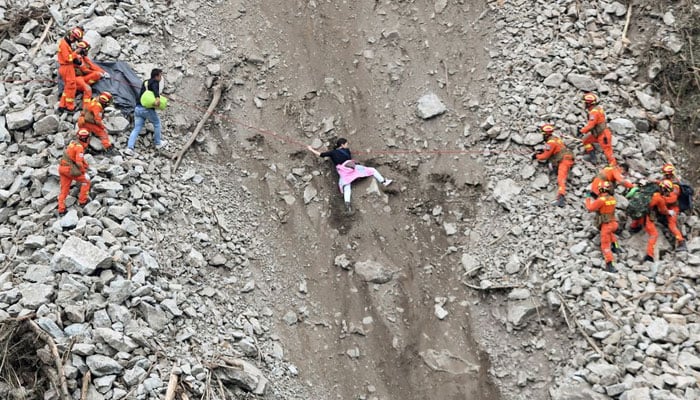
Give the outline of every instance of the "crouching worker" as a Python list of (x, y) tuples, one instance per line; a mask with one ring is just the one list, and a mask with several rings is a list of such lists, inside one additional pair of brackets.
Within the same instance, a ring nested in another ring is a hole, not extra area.
[(339, 138), (336, 143), (335, 150), (324, 152), (319, 152), (312, 147), (307, 145), (307, 149), (316, 155), (322, 157), (328, 157), (332, 160), (339, 175), (339, 188), (344, 197), (347, 215), (352, 215), (354, 212), (351, 205), (351, 183), (355, 180), (360, 178), (372, 176), (380, 183), (384, 186), (390, 185), (393, 181), (385, 178), (374, 168), (363, 166), (354, 161), (352, 157), (348, 142), (345, 138)]
[(90, 136), (90, 132), (84, 129), (80, 129), (77, 134), (78, 141), (73, 141), (68, 145), (60, 162), (58, 169), (60, 180), (60, 192), (58, 198), (58, 214), (63, 216), (66, 212), (66, 206), (65, 201), (70, 190), (71, 183), (75, 181), (81, 184), (78, 200), (80, 205), (85, 205), (88, 201), (88, 195), (90, 187), (90, 181), (86, 174), (88, 165), (84, 158), (84, 152), (88, 145)]
[(595, 222), (600, 231), (600, 244), (606, 265), (606, 271), (615, 273), (613, 257), (613, 252), (620, 252), (614, 232), (618, 229), (618, 223), (615, 217), (616, 200), (613, 195), (613, 185), (607, 181), (603, 181), (599, 183), (597, 190), (599, 194), (597, 198), (593, 198), (590, 192), (585, 200), (585, 205), (589, 212), (597, 212), (597, 214)]
[(557, 171), (557, 180), (558, 188), (557, 197), (555, 204), (560, 207), (565, 206), (566, 183), (569, 171), (574, 163), (574, 157), (572, 152), (568, 150), (562, 139), (553, 135), (555, 128), (550, 124), (546, 124), (541, 127), (541, 132), (546, 143), (543, 151), (533, 154), (532, 158), (541, 161), (549, 161)]

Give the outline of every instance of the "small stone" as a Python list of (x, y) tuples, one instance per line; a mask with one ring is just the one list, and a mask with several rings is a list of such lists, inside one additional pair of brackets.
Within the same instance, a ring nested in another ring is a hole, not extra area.
[(360, 262), (355, 263), (354, 269), (356, 274), (358, 274), (364, 281), (373, 283), (382, 284), (389, 282), (393, 277), (393, 271), (387, 268), (384, 265), (372, 260)]
[(101, 355), (93, 355), (86, 358), (86, 363), (90, 370), (92, 374), (97, 377), (108, 375), (116, 375), (122, 372), (123, 368), (118, 362), (108, 357)]
[(418, 100), (417, 109), (417, 114), (420, 118), (424, 119), (428, 119), (444, 113), (447, 109), (438, 96), (433, 93), (430, 93), (423, 96)]

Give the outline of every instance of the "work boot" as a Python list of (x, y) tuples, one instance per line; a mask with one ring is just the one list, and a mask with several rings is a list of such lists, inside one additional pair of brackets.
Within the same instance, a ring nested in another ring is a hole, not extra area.
[(633, 234), (640, 232), (642, 229), (642, 225), (635, 227), (630, 226), (629, 231)]
[(620, 254), (624, 252), (616, 241), (611, 244), (611, 251), (616, 254)]
[(350, 216), (354, 215), (355, 212), (351, 204), (351, 203), (347, 202), (349, 203), (345, 203), (346, 210), (345, 213), (346, 216)]
[(616, 273), (617, 271), (614, 267), (614, 263), (611, 261), (610, 261), (606, 263), (606, 271), (612, 273)]
[(565, 202), (565, 196), (563, 195), (558, 195), (557, 199), (553, 202), (553, 204), (559, 207), (564, 207), (566, 203)]
[(593, 150), (589, 152), (584, 156), (584, 160), (588, 161), (593, 164), (596, 164), (597, 162), (597, 157), (596, 150)]
[(58, 216), (61, 217), (62, 217), (67, 214), (67, 210), (58, 210)]
[(686, 252), (688, 251), (685, 239), (677, 242), (676, 249), (677, 252)]
[(643, 259), (643, 262), (654, 262), (654, 258), (652, 256), (646, 255), (645, 256)]

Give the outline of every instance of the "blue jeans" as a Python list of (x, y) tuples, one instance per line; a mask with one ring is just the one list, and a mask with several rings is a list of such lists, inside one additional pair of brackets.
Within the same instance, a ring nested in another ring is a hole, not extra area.
[(144, 125), (146, 120), (150, 121), (153, 125), (154, 129), (154, 141), (155, 145), (161, 145), (161, 123), (158, 115), (155, 109), (149, 109), (145, 108), (140, 105), (136, 105), (134, 113), (134, 128), (130, 134), (127, 147), (133, 150), (139, 135)]

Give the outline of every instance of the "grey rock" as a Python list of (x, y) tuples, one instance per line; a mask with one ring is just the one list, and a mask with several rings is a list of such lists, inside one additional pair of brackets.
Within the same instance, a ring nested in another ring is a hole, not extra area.
[(0, 49), (5, 51), (13, 55), (21, 54), (27, 52), (27, 48), (21, 44), (5, 39), (0, 43)]
[(583, 253), (588, 246), (588, 242), (586, 241), (582, 241), (570, 247), (569, 250), (572, 254), (577, 255)]
[(353, 263), (349, 260), (345, 254), (341, 254), (341, 255), (336, 256), (334, 260), (334, 265), (342, 268), (343, 269), (347, 270), (351, 269)]
[(11, 137), (9, 132), (6, 127), (6, 119), (4, 115), (0, 116), (0, 143), (8, 143), (11, 141)]
[(96, 347), (94, 344), (88, 343), (75, 343), (71, 349), (71, 352), (80, 356), (84, 357), (93, 355), (95, 352)]
[(559, 73), (553, 73), (548, 76), (547, 77), (543, 82), (544, 85), (550, 87), (558, 87), (563, 83), (564, 79), (564, 78), (563, 74)]
[(641, 104), (646, 110), (654, 112), (658, 112), (661, 108), (661, 103), (659, 99), (655, 97), (649, 95), (641, 91), (635, 91), (635, 95)]
[(438, 96), (433, 93), (429, 93), (419, 98), (417, 105), (417, 116), (423, 119), (428, 119), (444, 113), (447, 109)]
[(145, 321), (146, 321), (152, 330), (158, 331), (162, 330), (169, 323), (169, 319), (165, 313), (160, 306), (153, 306), (147, 303), (143, 302), (139, 305), (139, 309), (140, 309)]
[(54, 294), (54, 289), (53, 285), (49, 285), (38, 283), (23, 283), (18, 286), (19, 291), (22, 296), (20, 304), (26, 308), (34, 310), (45, 304), (48, 304), (51, 300)]
[(644, 155), (651, 155), (656, 152), (659, 146), (659, 140), (656, 138), (644, 133), (639, 133), (639, 141)]
[(104, 122), (107, 132), (115, 134), (126, 132), (130, 126), (128, 119), (121, 116), (113, 116), (109, 118)]
[(83, 275), (89, 275), (98, 269), (106, 269), (111, 267), (112, 259), (106, 252), (88, 242), (71, 235), (63, 244), (59, 252), (54, 255), (51, 262), (52, 267), (55, 272), (65, 271), (71, 273)]
[(166, 311), (172, 314), (173, 316), (178, 317), (183, 315), (182, 311), (178, 308), (176, 300), (171, 298), (172, 299), (166, 299), (161, 302), (161, 308), (162, 308)]
[(419, 353), (425, 364), (432, 369), (436, 371), (443, 372), (453, 375), (470, 375), (476, 373), (480, 370), (479, 366), (460, 357), (452, 353), (446, 349), (437, 350), (433, 349), (428, 349)]
[(118, 362), (108, 357), (99, 354), (86, 357), (86, 363), (89, 368), (93, 376), (99, 377), (109, 375), (117, 375), (122, 372), (123, 368)]
[(124, 382), (127, 387), (132, 387), (138, 384), (141, 380), (145, 378), (147, 374), (147, 371), (137, 365), (132, 368), (125, 371), (123, 377)]
[(475, 268), (479, 266), (480, 263), (478, 261), (477, 256), (470, 254), (466, 253), (461, 256), (461, 262), (466, 274), (467, 272), (472, 275), (478, 272)]
[(56, 133), (58, 131), (59, 123), (58, 117), (55, 115), (47, 115), (38, 121), (34, 123), (33, 127), (35, 134), (41, 137)]
[(269, 382), (258, 368), (256, 368), (253, 364), (241, 359), (236, 359), (236, 363), (240, 368), (217, 368), (214, 373), (222, 382), (234, 385), (246, 391), (259, 395), (263, 395), (265, 392)]
[(123, 205), (111, 205), (107, 210), (108, 215), (112, 216), (113, 217), (119, 221), (121, 221), (125, 218), (131, 215), (131, 212), (130, 207)]
[(112, 191), (119, 192), (124, 189), (123, 188), (123, 187), (120, 183), (112, 181), (104, 181), (91, 185), (93, 189), (98, 192), (103, 192)]
[(220, 50), (216, 46), (213, 41), (206, 39), (199, 42), (197, 48), (197, 52), (205, 56), (209, 57), (213, 59), (218, 59), (222, 54)]
[(26, 281), (40, 283), (47, 283), (54, 279), (54, 275), (50, 266), (46, 265), (30, 265), (22, 278)]
[(298, 320), (297, 314), (293, 311), (288, 311), (283, 317), (283, 321), (288, 325), (290, 326), (295, 324), (299, 321)]
[(608, 124), (608, 126), (614, 133), (623, 135), (628, 136), (636, 133), (636, 126), (633, 122), (628, 119), (622, 118), (617, 118), (612, 120)]
[(118, 58), (121, 53), (121, 46), (118, 41), (111, 37), (105, 37), (100, 48), (100, 53), (113, 58)]
[(687, 351), (679, 352), (678, 359), (678, 364), (683, 367), (687, 367), (691, 368), (695, 370), (700, 370), (700, 358), (694, 354)]
[(654, 341), (659, 341), (665, 339), (668, 334), (669, 330), (669, 324), (665, 319), (661, 318), (656, 318), (647, 326), (645, 331), (648, 337)]
[(308, 204), (316, 197), (317, 193), (317, 192), (316, 188), (311, 185), (307, 185), (304, 190), (303, 196), (304, 202), (304, 204)]
[(36, 249), (43, 248), (46, 244), (46, 237), (42, 235), (28, 235), (24, 241), (24, 246), (27, 248), (32, 249)]
[(5, 115), (6, 124), (8, 129), (13, 130), (19, 130), (30, 127), (34, 121), (34, 106), (33, 104), (21, 110), (10, 112)]
[(128, 353), (139, 347), (131, 338), (109, 328), (97, 328), (93, 330), (93, 336), (96, 340), (101, 341), (118, 351)]
[(588, 91), (592, 91), (597, 90), (598, 86), (597, 82), (592, 78), (590, 76), (573, 73), (569, 73), (566, 78), (568, 82), (577, 88), (581, 90)]
[(86, 31), (91, 30), (96, 32), (103, 36), (110, 33), (115, 30), (117, 25), (117, 21), (115, 17), (111, 16), (98, 16), (84, 23), (83, 27)]
[(64, 337), (64, 333), (63, 332), (54, 321), (50, 319), (45, 317), (41, 317), (36, 320), (37, 325), (39, 326), (46, 332), (51, 336), (56, 339), (60, 339)]
[(393, 271), (378, 262), (371, 260), (358, 262), (354, 266), (355, 273), (359, 275), (364, 281), (374, 283), (381, 284), (389, 282), (393, 276)]
[(522, 187), (517, 184), (514, 180), (509, 178), (500, 181), (497, 183), (493, 191), (493, 196), (496, 201), (503, 206), (509, 209), (510, 204), (518, 194), (520, 194)]
[(0, 168), (0, 189), (6, 189), (12, 185), (12, 184), (15, 180), (16, 176), (14, 172), (6, 168), (2, 168), (1, 170)]
[(640, 388), (635, 388), (628, 390), (621, 395), (620, 400), (651, 400), (650, 389), (646, 387)]
[(540, 307), (539, 301), (534, 299), (526, 299), (528, 300), (510, 301), (508, 303), (507, 320), (515, 326), (519, 326), (526, 322), (532, 315), (536, 314), (536, 310)]
[(577, 382), (575, 383), (569, 383), (562, 385), (555, 390), (551, 388), (550, 393), (551, 399), (562, 400), (608, 400), (609, 398), (592, 390), (590, 386), (583, 382)]

